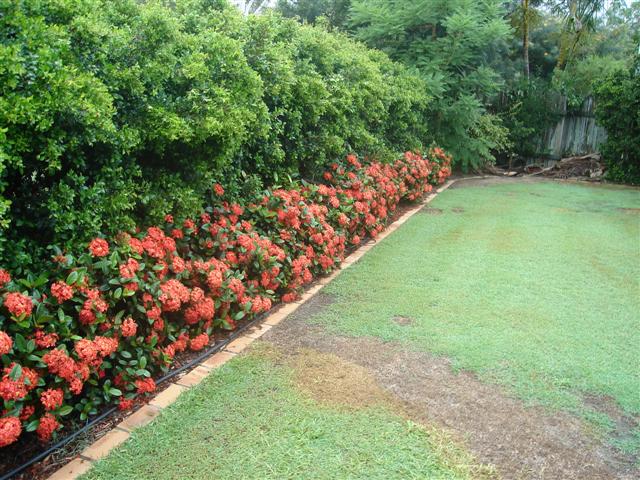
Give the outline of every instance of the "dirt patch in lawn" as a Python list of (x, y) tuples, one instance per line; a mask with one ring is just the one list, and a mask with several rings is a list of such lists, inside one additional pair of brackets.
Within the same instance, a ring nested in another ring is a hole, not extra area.
[[(382, 408), (415, 423), (415, 419), (407, 410), (404, 402), (380, 384), (378, 380), (369, 369), (333, 354), (310, 348), (285, 348), (268, 341), (260, 340), (253, 344), (251, 354), (263, 357), (274, 365), (288, 367), (291, 371), (294, 385), (302, 394), (320, 404), (335, 410), (351, 412), (372, 407)], [(455, 465), (463, 465), (470, 470), (472, 478), (479, 480), (499, 480), (495, 467), (479, 464), (451, 434), (425, 422), (422, 426), (429, 434), (434, 449), (441, 455), (446, 462)]]
[(347, 361), (335, 355), (328, 353), (323, 353), (314, 349), (303, 348), (291, 352), (286, 358), (285, 363), (293, 368), (295, 385), (305, 394), (322, 404), (354, 410), (375, 406), (386, 406), (392, 408), (397, 401), (389, 392), (381, 388), (371, 373), (364, 367)]
[[(481, 383), (474, 374), (467, 372), (455, 373), (447, 359), (421, 352), (409, 351), (406, 346), (371, 338), (352, 338), (334, 335), (322, 328), (305, 322), (319, 308), (314, 298), (301, 307), (284, 322), (270, 330), (263, 338), (283, 350), (296, 351), (312, 350), (340, 358), (340, 364), (314, 352), (310, 357), (310, 367), (317, 379), (328, 371), (325, 367), (345, 369), (345, 362), (355, 365), (349, 368), (349, 377), (360, 375), (364, 377), (367, 391), (376, 398), (383, 398), (371, 384), (371, 378), (401, 405), (404, 412), (414, 421), (443, 428), (464, 444), (482, 463), (494, 466), (505, 479), (581, 479), (600, 480), (637, 478), (640, 473), (634, 466), (634, 459), (624, 455), (594, 436), (581, 420), (565, 413), (551, 413), (541, 408), (527, 407), (519, 400), (511, 397), (498, 386)], [(326, 382), (318, 381), (320, 385), (312, 394), (330, 398), (335, 395), (327, 391), (332, 383), (346, 390), (347, 381), (333, 377)], [(316, 363), (318, 359), (323, 359), (324, 364)]]
[(465, 211), (465, 209), (461, 207), (455, 207), (451, 209), (453, 213), (464, 213)]
[(320, 291), (313, 297), (311, 301), (307, 301), (300, 309), (304, 309), (306, 318), (317, 315), (336, 302), (336, 296)]
[(640, 213), (640, 208), (619, 208), (616, 210), (618, 210), (624, 213), (631, 214), (639, 215)]
[(443, 211), (442, 209), (429, 207), (425, 207), (421, 209), (420, 208), (419, 213), (427, 215), (442, 215)]
[(612, 397), (604, 395), (587, 394), (583, 396), (584, 403), (597, 412), (606, 414), (615, 424), (612, 435), (616, 440), (621, 441), (630, 440), (633, 436), (635, 431), (640, 424), (640, 418), (637, 416), (632, 416), (625, 413), (618, 405)]
[(393, 319), (394, 323), (401, 326), (408, 326), (413, 325), (414, 321), (411, 317), (403, 316), (394, 316)]

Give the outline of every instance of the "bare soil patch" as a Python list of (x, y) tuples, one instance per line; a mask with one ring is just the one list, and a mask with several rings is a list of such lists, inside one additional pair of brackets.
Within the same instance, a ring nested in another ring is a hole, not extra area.
[(419, 213), (427, 215), (442, 215), (443, 211), (442, 209), (429, 207), (425, 207), (421, 209), (420, 208)]
[[(483, 464), (494, 465), (504, 479), (639, 479), (640, 472), (634, 465), (634, 459), (624, 455), (594, 436), (581, 420), (563, 412), (551, 413), (539, 407), (527, 407), (519, 400), (511, 397), (499, 387), (482, 383), (470, 372), (455, 373), (447, 359), (420, 352), (410, 351), (404, 346), (371, 338), (350, 338), (331, 334), (319, 326), (307, 324), (305, 320), (326, 306), (326, 299), (315, 297), (300, 308), (284, 322), (267, 332), (263, 339), (283, 349), (303, 351), (310, 349), (337, 357), (358, 367), (349, 369), (350, 375), (363, 375), (369, 397), (382, 398), (371, 385), (371, 377), (400, 403), (413, 421), (445, 429), (466, 446)], [(332, 399), (332, 394), (327, 391), (330, 382), (346, 389), (347, 380), (332, 378), (312, 394)], [(317, 359), (328, 359), (315, 353), (310, 358), (312, 371), (320, 375)], [(355, 402), (364, 402), (355, 397)]]
[(465, 209), (461, 207), (455, 207), (450, 210), (455, 213), (464, 213), (465, 211)]
[(632, 214), (639, 215), (640, 213), (640, 208), (618, 208), (617, 210), (628, 214)]
[(633, 431), (637, 428), (640, 423), (640, 418), (637, 416), (632, 416), (625, 413), (619, 406), (612, 397), (604, 395), (585, 394), (583, 397), (585, 404), (597, 412), (603, 413), (613, 420), (615, 424), (613, 435), (614, 439), (623, 441), (631, 438)]
[(361, 366), (347, 361), (331, 353), (324, 353), (314, 349), (304, 348), (290, 351), (284, 362), (294, 370), (294, 380), (298, 388), (307, 395), (319, 403), (334, 407), (344, 408), (348, 410), (356, 410), (376, 406), (385, 406), (391, 408), (397, 408), (398, 401), (387, 391), (380, 387), (375, 378), (367, 369)]
[[(285, 366), (291, 369), (294, 383), (297, 389), (304, 395), (321, 405), (348, 412), (375, 407), (383, 408), (415, 423), (415, 418), (406, 410), (404, 402), (387, 389), (383, 387), (369, 369), (330, 353), (326, 353), (310, 348), (289, 348), (279, 347), (268, 341), (261, 340), (252, 345), (252, 354), (261, 356), (279, 366)], [(499, 480), (495, 467), (480, 464), (471, 458), (451, 434), (430, 424), (420, 425), (427, 430), (437, 451), (444, 456), (445, 461), (472, 467), (472, 478), (480, 480)]]
[(414, 321), (411, 317), (403, 316), (396, 316), (392, 318), (394, 322), (395, 323), (401, 326), (408, 326), (413, 325)]

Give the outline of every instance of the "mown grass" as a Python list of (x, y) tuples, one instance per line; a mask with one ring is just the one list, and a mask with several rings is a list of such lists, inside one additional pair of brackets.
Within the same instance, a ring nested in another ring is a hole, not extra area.
[[(627, 415), (640, 414), (640, 287), (640, 194), (639, 190), (544, 182), (535, 184), (508, 184), (447, 190), (430, 205), (431, 211), (417, 215), (326, 288), (338, 300), (314, 319), (338, 333), (356, 336), (371, 335), (453, 358), (456, 368), (473, 370), (484, 380), (502, 384), (527, 402), (571, 411), (590, 420), (601, 431), (613, 432), (614, 422), (606, 413), (584, 402), (586, 393), (612, 399)], [(640, 431), (612, 440), (628, 451), (640, 447)], [(391, 320), (398, 315), (414, 319), (410, 326), (401, 326)]]
[(470, 457), (438, 433), (407, 421), (400, 415), (384, 407), (369, 408), (353, 411), (323, 406), (304, 396), (295, 388), (290, 368), (275, 364), (266, 356), (254, 353), (234, 360), (217, 371), (197, 387), (184, 394), (153, 423), (135, 432), (130, 440), (94, 466), (82, 479), (191, 479), (230, 478), (253, 479), (343, 479), (458, 479), (477, 478)]

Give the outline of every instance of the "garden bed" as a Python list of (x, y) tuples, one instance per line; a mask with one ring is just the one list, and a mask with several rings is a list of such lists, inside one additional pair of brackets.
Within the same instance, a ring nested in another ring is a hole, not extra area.
[(51, 278), (15, 280), (3, 272), (5, 325), (3, 394), (7, 413), (3, 420), (4, 445), (14, 442), (21, 430), (35, 431), (43, 444), (57, 431), (96, 416), (115, 403), (124, 411), (156, 390), (154, 378), (171, 371), (174, 356), (187, 348), (198, 353), (211, 342), (214, 331), (233, 330), (238, 322), (248, 320), (271, 308), (272, 301), (296, 301), (303, 286), (338, 266), (351, 246), (380, 233), (402, 200), (415, 201), (449, 176), (449, 158), (437, 148), (428, 160), (410, 152), (392, 165), (373, 163), (364, 166), (352, 155), (325, 174), (326, 185), (305, 185), (289, 190), (275, 190), (244, 206), (225, 202), (221, 187), (215, 186), (211, 205), (197, 222), (188, 219), (179, 227), (169, 215), (163, 228), (152, 227), (144, 233), (123, 234), (112, 240), (97, 238), (89, 246), (89, 253), (75, 259), (59, 251)]

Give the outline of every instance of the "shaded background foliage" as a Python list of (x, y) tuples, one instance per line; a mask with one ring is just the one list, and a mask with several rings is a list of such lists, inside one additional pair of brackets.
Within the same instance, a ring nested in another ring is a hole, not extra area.
[(607, 129), (608, 137), (602, 149), (602, 153), (608, 164), (610, 178), (616, 181), (640, 184), (640, 55), (637, 55), (634, 65), (630, 69), (614, 71), (596, 84), (595, 91), (597, 102), (596, 116), (601, 124)]
[(283, 16), (290, 17), (295, 17), (307, 23), (313, 23), (323, 16), (331, 27), (341, 29), (347, 29), (348, 27), (351, 3), (351, 0), (278, 0), (276, 4), (276, 8)]
[(493, 66), (505, 50), (505, 40), (509, 34), (509, 28), (504, 17), (503, 2), (498, 0), (478, 2), (466, 0), (445, 1), (437, 0), (398, 0), (391, 2), (384, 0), (353, 0), (351, 10), (351, 21), (357, 38), (388, 53), (391, 57), (416, 68), (425, 79), (434, 98), (430, 111), (430, 123), (439, 142), (450, 151), (463, 168), (476, 167), (487, 161), (494, 160), (493, 152), (502, 148), (506, 133), (499, 118), (490, 114), (486, 107), (499, 91), (503, 81)]
[(285, 15), (294, 17), (304, 22), (327, 22), (331, 28), (346, 30), (369, 45), (384, 50), (392, 57), (415, 69), (424, 77), (435, 100), (431, 105), (430, 122), (432, 134), (453, 152), (459, 167), (477, 168), (487, 161), (534, 161), (546, 155), (541, 141), (545, 132), (557, 122), (559, 98), (566, 97), (569, 116), (580, 111), (583, 102), (594, 95), (594, 81), (629, 67), (632, 57), (638, 49), (640, 25), (640, 2), (633, 0), (514, 0), (471, 2), (467, 1), (415, 0), (349, 0), (347, 21), (342, 20), (345, 1), (280, 0), (276, 8)]

